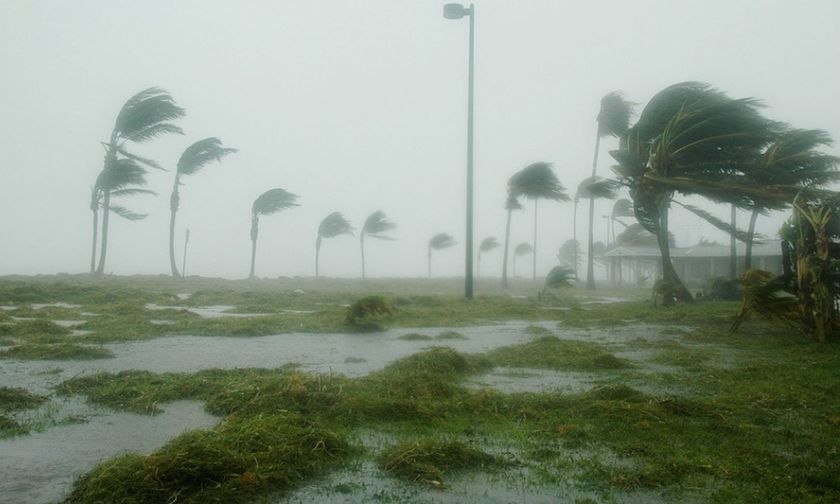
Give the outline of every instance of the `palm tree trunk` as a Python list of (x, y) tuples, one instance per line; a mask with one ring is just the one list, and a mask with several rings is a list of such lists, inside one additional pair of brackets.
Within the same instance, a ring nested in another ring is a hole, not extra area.
[(574, 252), (574, 266), (575, 276), (578, 277), (578, 245), (576, 229), (577, 219), (577, 213), (578, 199), (576, 196), (574, 200), (573, 213), (573, 230)]
[(90, 271), (91, 274), (95, 273), (96, 265), (96, 249), (98, 238), (98, 215), (99, 211), (98, 206), (98, 201), (94, 202), (96, 203), (92, 203), (93, 223), (92, 250), (91, 254)]
[(432, 250), (430, 246), (428, 249), (427, 256), (427, 260), (428, 278), (431, 279), (431, 264)]
[(481, 251), (479, 250), (477, 255), (476, 268), (476, 278), (480, 278), (480, 271)]
[(315, 277), (318, 278), (319, 276), (319, 257), (322, 240), (320, 235), (319, 235), (316, 241), (315, 267)]
[(174, 242), (176, 214), (179, 207), (179, 194), (178, 190), (179, 178), (176, 173), (175, 184), (170, 199), (170, 208), (171, 214), (169, 232), (169, 252), (171, 271), (172, 276), (176, 278), (180, 276), (176, 263), (175, 258)]
[(250, 269), (249, 278), (255, 278), (255, 267), (256, 247), (258, 235), (258, 218), (255, 214), (252, 218), (251, 232), (250, 232), (252, 244), (251, 263)]
[(668, 218), (670, 198), (663, 197), (663, 201), (659, 206), (659, 232), (657, 235), (657, 242), (660, 250), (663, 287), (663, 304), (667, 305), (672, 303), (674, 298), (678, 301), (690, 302), (695, 301), (682, 282), (673, 265), (670, 255), (670, 244), (668, 238)]
[(364, 239), (364, 235), (363, 231), (360, 235), (360, 243), (361, 261), (362, 273), (362, 277), (364, 280), (366, 276), (365, 267), (365, 258)]
[(507, 223), (506, 224), (505, 241), (503, 257), (502, 282), (502, 287), (507, 289), (508, 285), (507, 269), (509, 253), (510, 229), (511, 225), (512, 209), (508, 209)]
[(754, 237), (755, 233), (755, 226), (758, 215), (758, 211), (757, 208), (754, 208), (751, 213), (749, 225), (747, 233), (747, 240), (745, 254), (745, 271), (751, 269), (753, 242)]
[(189, 229), (186, 229), (185, 236), (182, 265), (181, 278), (186, 278), (186, 267), (187, 253), (187, 249), (189, 241)]
[(536, 274), (537, 252), (537, 207), (538, 201), (536, 198), (534, 201), (535, 204), (534, 209), (534, 225), (533, 248), (533, 263), (532, 270), (533, 280), (536, 280)]
[(104, 273), (107, 249), (109, 216), (110, 212), (110, 190), (106, 190), (104, 194), (102, 209), (103, 208), (102, 228), (101, 239), (101, 248), (99, 262), (96, 272), (97, 275), (101, 275)]
[(734, 232), (736, 225), (736, 209), (735, 205), (731, 205), (731, 209), (730, 224), (733, 230), (730, 237), (730, 250), (729, 273), (729, 277), (732, 281), (737, 277), (737, 259), (736, 236)]
[(590, 197), (589, 204), (588, 242), (587, 265), (587, 275), (586, 288), (589, 290), (595, 290), (594, 275), (594, 258), (593, 254), (594, 244), (594, 231), (593, 227), (594, 221), (593, 222), (594, 212), (594, 198)]

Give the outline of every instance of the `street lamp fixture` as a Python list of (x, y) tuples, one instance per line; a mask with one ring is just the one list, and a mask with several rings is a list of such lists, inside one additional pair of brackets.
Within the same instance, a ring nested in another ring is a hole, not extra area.
[(467, 136), (467, 203), (466, 216), (465, 297), (469, 300), (473, 299), (473, 160), (473, 134), (474, 124), (473, 120), (474, 74), (474, 32), (475, 8), (473, 4), (468, 7), (454, 3), (444, 4), (443, 14), (446, 19), (460, 19), (466, 16), (470, 17), (468, 77), (468, 113)]

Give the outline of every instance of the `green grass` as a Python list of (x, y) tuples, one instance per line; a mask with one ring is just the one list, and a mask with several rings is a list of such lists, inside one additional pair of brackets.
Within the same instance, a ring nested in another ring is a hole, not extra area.
[(411, 483), (421, 483), (437, 487), (444, 485), (445, 477), (451, 474), (466, 470), (477, 470), (496, 469), (505, 464), (498, 458), (461, 441), (429, 439), (422, 439), (414, 441), (407, 441), (385, 449), (378, 457), (378, 464), (381, 470)]
[(525, 367), (581, 371), (613, 369), (624, 369), (632, 366), (628, 361), (617, 358), (600, 345), (592, 343), (574, 340), (563, 340), (554, 336), (543, 336), (529, 343), (499, 348), (486, 353), (486, 357), (493, 365), (503, 367)]
[(56, 344), (22, 344), (10, 347), (8, 349), (0, 351), (0, 359), (37, 360), (83, 360), (100, 359), (113, 357), (113, 353), (109, 350), (99, 347), (69, 343), (60, 343)]
[(4, 386), (0, 388), (0, 412), (10, 412), (33, 408), (39, 406), (48, 399), (39, 395), (34, 394), (24, 389)]

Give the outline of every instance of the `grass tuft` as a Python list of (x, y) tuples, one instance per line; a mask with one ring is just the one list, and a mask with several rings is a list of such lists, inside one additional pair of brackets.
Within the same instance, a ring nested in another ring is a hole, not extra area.
[(0, 359), (39, 360), (79, 360), (100, 359), (113, 357), (113, 352), (104, 348), (70, 343), (48, 344), (28, 344), (28, 343), (11, 347), (0, 352)]
[(384, 471), (406, 481), (425, 484), (435, 487), (442, 487), (444, 483), (444, 477), (455, 472), (476, 469), (482, 470), (501, 467), (504, 463), (493, 456), (459, 441), (440, 441), (432, 439), (424, 439), (416, 441), (401, 443), (383, 451), (378, 458), (379, 467)]

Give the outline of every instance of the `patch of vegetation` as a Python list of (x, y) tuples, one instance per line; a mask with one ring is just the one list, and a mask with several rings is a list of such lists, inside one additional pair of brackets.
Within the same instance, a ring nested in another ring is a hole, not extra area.
[(188, 432), (176, 438), (147, 457), (134, 454), (126, 455), (104, 462), (77, 481), (66, 503), (109, 502), (140, 503), (153, 502), (181, 502), (194, 503), (217, 502), (252, 502), (256, 495), (287, 490), (304, 480), (342, 463), (352, 451), (340, 435), (295, 414), (277, 414), (247, 418), (231, 417), (213, 430)]
[(0, 414), (0, 439), (20, 435), (26, 434), (30, 431), (27, 427), (20, 424), (14, 419), (6, 415)]
[(435, 336), (435, 340), (467, 340), (468, 338), (462, 334), (458, 332), (454, 331), (444, 331)]
[(422, 439), (417, 441), (400, 443), (383, 451), (378, 458), (379, 467), (386, 472), (407, 481), (441, 487), (444, 483), (444, 476), (460, 471), (470, 469), (486, 470), (504, 465), (498, 458), (491, 455), (460, 441), (441, 441), (434, 439)]
[(431, 336), (417, 333), (407, 333), (397, 337), (397, 339), (409, 341), (429, 341), (435, 339)]
[(21, 320), (11, 324), (4, 324), (0, 325), (0, 336), (9, 336), (21, 341), (32, 343), (52, 343), (64, 341), (71, 331), (64, 327), (60, 326), (49, 320), (41, 319), (33, 320)]
[(39, 395), (34, 394), (25, 389), (13, 387), (5, 387), (0, 387), (0, 412), (10, 412), (33, 408), (39, 406), (48, 399)]
[(15, 344), (16, 344), (15, 340), (10, 338), (0, 338), (0, 346), (11, 346)]
[(630, 363), (616, 357), (597, 344), (573, 340), (563, 340), (554, 336), (545, 336), (528, 343), (495, 349), (487, 352), (486, 357), (493, 365), (503, 367), (525, 367), (585, 371), (609, 369), (623, 369), (631, 367)]
[(356, 301), (348, 307), (345, 323), (352, 329), (365, 332), (374, 331), (383, 331), (382, 320), (387, 317), (391, 317), (395, 315), (396, 311), (392, 304), (383, 296), (374, 295), (364, 297)]
[(49, 344), (27, 344), (29, 343), (14, 346), (0, 352), (0, 359), (39, 360), (79, 360), (100, 359), (113, 357), (113, 353), (109, 350), (99, 347), (69, 343)]
[(552, 331), (544, 327), (540, 326), (533, 325), (529, 325), (523, 330), (527, 334), (541, 336), (549, 336), (553, 334)]

